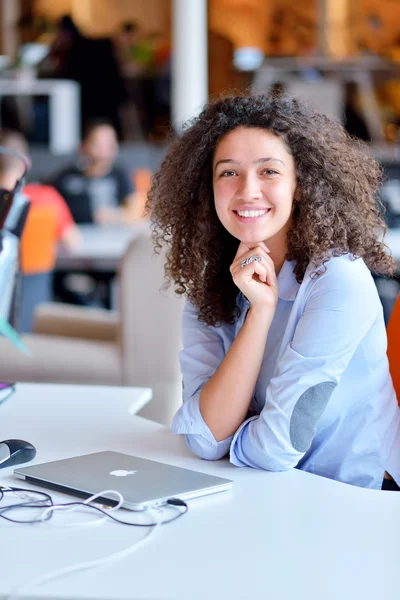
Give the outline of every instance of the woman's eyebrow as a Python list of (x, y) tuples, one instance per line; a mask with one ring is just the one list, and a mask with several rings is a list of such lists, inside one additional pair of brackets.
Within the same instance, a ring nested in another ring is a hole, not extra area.
[[(279, 162), (285, 166), (285, 163), (280, 159), (272, 157), (262, 157), (252, 162), (255, 164), (262, 164), (266, 162), (274, 162), (272, 161)], [(229, 158), (225, 159), (222, 159), (218, 161), (215, 165), (214, 170), (216, 170), (217, 166), (220, 164), (230, 163), (233, 164), (240, 164), (240, 161), (239, 161)]]
[(214, 169), (215, 170), (219, 164), (230, 163), (236, 164), (240, 164), (240, 162), (230, 158), (226, 158), (228, 159), (222, 159), (216, 162)]
[(266, 162), (273, 162), (271, 161), (279, 162), (285, 166), (285, 163), (280, 159), (272, 157), (265, 157), (258, 159), (253, 163), (257, 164), (260, 164)]

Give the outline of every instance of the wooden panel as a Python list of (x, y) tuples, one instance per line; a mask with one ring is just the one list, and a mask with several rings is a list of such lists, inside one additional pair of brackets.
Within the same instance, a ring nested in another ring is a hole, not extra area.
[(44, 15), (51, 20), (57, 20), (65, 14), (71, 14), (77, 24), (87, 36), (105, 36), (114, 34), (119, 25), (123, 21), (137, 21), (142, 32), (159, 32), (165, 34), (169, 32), (170, 22), (171, 4), (170, 0), (114, 0), (36, 0), (34, 5), (36, 14)]
[(50, 20), (57, 20), (64, 15), (70, 14), (72, 4), (72, 0), (35, 0), (34, 5), (34, 10), (36, 14), (44, 15)]
[(270, 22), (271, 3), (261, 0), (224, 0), (210, 0), (209, 5), (209, 27), (213, 32), (230, 40), (233, 44), (235, 48), (250, 46), (266, 49), (267, 33)]
[(269, 29), (268, 48), (268, 54), (275, 55), (294, 56), (308, 54), (315, 51), (317, 47), (317, 0), (302, 0), (302, 2), (295, 3), (291, 0), (277, 0), (274, 4), (274, 9), (271, 16), (271, 25)]
[(360, 46), (366, 48), (371, 51), (379, 53), (390, 54), (395, 47), (400, 48), (400, 0), (362, 0), (358, 0), (360, 15), (360, 21), (357, 28), (357, 36)]

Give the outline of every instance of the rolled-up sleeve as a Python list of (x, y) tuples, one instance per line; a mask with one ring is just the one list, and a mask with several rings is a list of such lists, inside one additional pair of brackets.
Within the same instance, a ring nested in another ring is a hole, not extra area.
[(318, 422), (358, 346), (377, 317), (378, 306), (375, 286), (369, 272), (363, 264), (354, 269), (350, 261), (342, 260), (328, 264), (326, 272), (312, 283), (301, 315), (294, 330), (294, 336), (286, 346), (277, 364), (275, 372), (265, 392), (265, 404), (260, 414), (244, 422), (235, 433), (230, 448), (230, 459), (233, 464), (274, 471), (286, 470), (295, 467), (310, 447), (316, 433)]
[(201, 390), (205, 384), (215, 372), (226, 354), (220, 328), (207, 325), (199, 321), (197, 310), (187, 301), (183, 312), (182, 325), (182, 333), (183, 349), (180, 354), (180, 363), (183, 382), (183, 404), (173, 419), (172, 432), (176, 434), (184, 434), (188, 446), (199, 457), (209, 460), (216, 460), (228, 454), (233, 436), (221, 441), (217, 442), (201, 415), (199, 404)]

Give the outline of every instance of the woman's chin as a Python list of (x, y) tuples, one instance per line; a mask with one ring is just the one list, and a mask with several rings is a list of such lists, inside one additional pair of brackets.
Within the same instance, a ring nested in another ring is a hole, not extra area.
[(247, 245), (255, 246), (263, 242), (265, 242), (266, 237), (260, 234), (255, 233), (251, 235), (245, 235), (245, 234), (238, 236), (240, 235), (235, 235), (236, 238), (241, 242)]
[(235, 227), (230, 224), (232, 226), (226, 228), (233, 237), (244, 244), (254, 246), (263, 242), (269, 237), (271, 237), (271, 231), (269, 231), (265, 228), (257, 227), (259, 228), (246, 226), (247, 227)]

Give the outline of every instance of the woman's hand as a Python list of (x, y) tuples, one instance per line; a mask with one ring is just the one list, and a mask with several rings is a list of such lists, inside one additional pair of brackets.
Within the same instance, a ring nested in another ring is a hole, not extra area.
[[(278, 284), (273, 261), (269, 255), (269, 251), (266, 245), (262, 242), (254, 246), (250, 246), (241, 242), (233, 262), (230, 269), (234, 283), (247, 298), (251, 307), (260, 306), (275, 311), (278, 298)], [(260, 257), (262, 260), (256, 260), (242, 267), (242, 261), (253, 256)]]
[(121, 223), (122, 212), (120, 207), (116, 207), (102, 206), (95, 211), (94, 218), (95, 223), (99, 225), (104, 225)]

